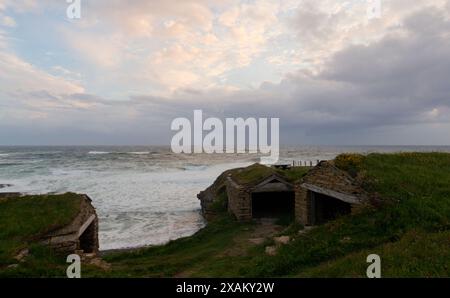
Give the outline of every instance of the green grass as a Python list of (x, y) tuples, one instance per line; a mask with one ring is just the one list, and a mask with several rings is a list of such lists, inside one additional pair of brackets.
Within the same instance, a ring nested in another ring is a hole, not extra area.
[(293, 167), (293, 168), (285, 170), (277, 170), (281, 175), (285, 177), (287, 181), (293, 183), (297, 181), (303, 177), (305, 175), (306, 175), (309, 170), (313, 168), (310, 167)]
[(260, 182), (260, 180), (273, 174), (278, 172), (274, 169), (270, 167), (264, 165), (258, 164), (254, 164), (250, 166), (239, 170), (240, 171), (235, 171), (233, 174), (233, 178), (237, 183), (242, 184), (250, 184)]
[(260, 182), (263, 179), (273, 174), (278, 174), (284, 177), (287, 181), (291, 182), (295, 182), (306, 174), (311, 168), (309, 167), (295, 167), (288, 169), (284, 170), (280, 169), (275, 169), (271, 167), (259, 164), (253, 164), (251, 166), (237, 170), (231, 172), (234, 180), (241, 184), (251, 184)]
[[(113, 269), (107, 276), (136, 277), (134, 276), (155, 277), (188, 276), (221, 276), (225, 275), (234, 276), (239, 273), (235, 271), (234, 263), (240, 263), (242, 266), (245, 257), (239, 256), (235, 258), (228, 256), (227, 251), (231, 254), (237, 249), (246, 251), (248, 242), (240, 243), (235, 242), (237, 235), (244, 237), (250, 232), (254, 226), (252, 223), (244, 224), (237, 223), (230, 216), (224, 215), (210, 224), (205, 228), (193, 236), (172, 241), (165, 245), (140, 249), (133, 252), (121, 252), (109, 254), (104, 257), (105, 260), (113, 264)], [(91, 276), (104, 276), (103, 272), (97, 272), (93, 271), (87, 273)]]
[(302, 271), (297, 277), (366, 277), (365, 273), (368, 265), (366, 261), (367, 256), (374, 253), (381, 256), (382, 277), (448, 277), (450, 270), (450, 231), (446, 231), (430, 233), (425, 231), (411, 230), (401, 237), (400, 241), (394, 242), (390, 242), (373, 248), (360, 251), (335, 260), (323, 263), (318, 266)]
[(0, 268), (0, 278), (7, 278), (40, 277), (66, 277), (66, 269), (69, 264), (65, 264), (65, 257), (54, 252), (48, 247), (34, 243), (28, 244), (29, 256), (27, 256), (25, 262), (15, 262), (18, 266), (14, 268)]
[(72, 193), (68, 193), (63, 195), (47, 195), (16, 197), (4, 199), (0, 199), (0, 267), (17, 262), (13, 258), (18, 251), (27, 247), (41, 236), (50, 231), (64, 226), (70, 223), (79, 212), (80, 204), (80, 196)]

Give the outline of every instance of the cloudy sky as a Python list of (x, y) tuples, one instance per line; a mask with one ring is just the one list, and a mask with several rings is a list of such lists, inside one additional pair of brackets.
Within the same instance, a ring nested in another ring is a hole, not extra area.
[(169, 144), (174, 133), (170, 131), (170, 122), (177, 117), (192, 117), (193, 109), (202, 109), (207, 116), (223, 117), (280, 117), (282, 144), (395, 145), (450, 145), (450, 0), (381, 0), (382, 8), (380, 18), (369, 18), (370, 0), (208, 0), (90, 0), (82, 0), (81, 20), (70, 20), (66, 14), (67, 4), (65, 0), (0, 0), (0, 145)]

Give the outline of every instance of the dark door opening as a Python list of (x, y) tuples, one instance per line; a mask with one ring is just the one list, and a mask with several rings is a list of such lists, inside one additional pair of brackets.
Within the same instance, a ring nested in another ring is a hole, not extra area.
[(331, 220), (334, 220), (340, 216), (352, 213), (351, 212), (351, 204), (345, 202), (335, 198), (318, 193), (310, 192), (311, 197), (312, 201), (312, 218), (314, 224), (321, 224)]
[(260, 192), (252, 193), (252, 218), (277, 218), (289, 216), (294, 216), (295, 212), (295, 193), (292, 191), (287, 191), (283, 192)]
[(96, 237), (95, 222), (92, 222), (79, 238), (80, 248), (80, 250), (83, 250), (85, 254), (86, 253), (91, 253), (95, 252), (96, 246)]

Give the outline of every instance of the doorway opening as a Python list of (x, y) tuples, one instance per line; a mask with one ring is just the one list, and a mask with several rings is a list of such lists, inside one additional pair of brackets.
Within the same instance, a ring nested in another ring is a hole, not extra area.
[(282, 192), (258, 192), (252, 193), (252, 218), (273, 218), (290, 217), (294, 217), (295, 211), (295, 193), (292, 191), (286, 191)]
[(351, 213), (351, 204), (330, 196), (310, 191), (309, 190), (311, 198), (312, 216), (312, 220), (313, 224), (321, 224), (329, 221), (334, 220), (341, 216), (346, 215)]
[(83, 250), (85, 254), (86, 253), (94, 253), (96, 249), (97, 245), (96, 244), (96, 233), (95, 222), (92, 222), (79, 238), (80, 251), (81, 250)]

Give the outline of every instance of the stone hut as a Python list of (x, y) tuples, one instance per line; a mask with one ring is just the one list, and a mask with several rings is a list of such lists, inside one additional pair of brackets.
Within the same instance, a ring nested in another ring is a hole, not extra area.
[(228, 205), (228, 201), (226, 199), (222, 202), (218, 202), (220, 199), (220, 197), (225, 198), (226, 196), (226, 186), (225, 182), (227, 178), (234, 170), (229, 170), (224, 172), (215, 180), (213, 184), (203, 191), (202, 191), (196, 196), (200, 200), (201, 206), (201, 210), (204, 217), (208, 220), (214, 217), (216, 213), (214, 205), (218, 203), (222, 203), (221, 207), (226, 209)]
[(366, 193), (350, 175), (334, 166), (332, 162), (326, 161), (322, 161), (295, 184), (295, 212), (297, 220), (304, 225), (317, 225), (336, 218), (341, 215), (349, 214), (355, 211), (357, 207), (365, 202), (368, 197)]
[(217, 194), (216, 189), (226, 193), (226, 209), (240, 221), (248, 221), (256, 218), (271, 217), (291, 216), (304, 225), (317, 225), (336, 218), (341, 215), (352, 213), (358, 205), (361, 205), (368, 197), (362, 189), (350, 175), (334, 166), (332, 162), (322, 161), (298, 181), (291, 183), (280, 173), (266, 166), (266, 170), (260, 170), (263, 166), (259, 165), (254, 169), (265, 174), (244, 183), (235, 177), (244, 169), (225, 172), (212, 186), (197, 196), (201, 201), (203, 215), (209, 215), (210, 211), (208, 207), (212, 205)]
[(277, 217), (285, 215), (294, 215), (295, 209), (295, 190), (294, 185), (273, 168), (264, 166), (259, 164), (255, 164), (246, 168), (240, 168), (227, 171), (221, 174), (212, 185), (204, 191), (200, 192), (197, 196), (201, 203), (203, 215), (208, 219), (212, 218), (216, 211), (217, 203), (220, 203), (221, 210), (226, 210), (233, 215), (240, 221), (248, 221), (254, 218), (271, 217)]
[(273, 217), (285, 215), (294, 214), (295, 204), (295, 198), (294, 185), (288, 182), (280, 175), (273, 173), (256, 182), (252, 185), (241, 185), (236, 182), (231, 175), (227, 178), (226, 185), (228, 200), (228, 211), (235, 215), (238, 220), (243, 221), (247, 221), (254, 218), (269, 217)]
[(41, 242), (51, 247), (57, 251), (62, 253), (97, 254), (99, 250), (98, 231), (98, 218), (95, 209), (92, 204), (92, 200), (86, 195), (80, 195), (80, 211), (73, 221), (69, 225), (51, 232), (43, 237)]

